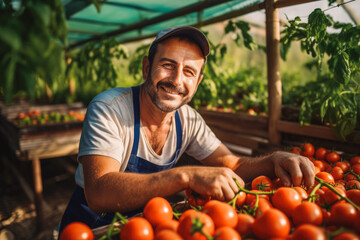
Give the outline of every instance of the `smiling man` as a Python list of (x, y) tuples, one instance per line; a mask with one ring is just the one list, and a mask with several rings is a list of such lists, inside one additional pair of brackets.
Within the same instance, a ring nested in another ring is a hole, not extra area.
[[(198, 113), (187, 104), (191, 100), (203, 78), (203, 71), (209, 51), (209, 44), (204, 34), (196, 28), (188, 27), (165, 29), (159, 33), (150, 48), (148, 56), (143, 59), (142, 73), (145, 81), (142, 85), (129, 88), (117, 88), (106, 91), (95, 97), (88, 107), (80, 142), (78, 159), (79, 165), (76, 174), (77, 186), (62, 219), (60, 231), (70, 222), (81, 221), (93, 228), (110, 223), (115, 211), (121, 212), (128, 216), (140, 211), (147, 201), (156, 196), (166, 197), (188, 188), (202, 194), (206, 194), (220, 200), (228, 200), (233, 198), (238, 189), (233, 179), (236, 178), (241, 185), (260, 175), (266, 175), (272, 178), (280, 177), (283, 183), (288, 186), (292, 183), (298, 186), (303, 180), (307, 186), (314, 184), (314, 166), (307, 158), (286, 152), (276, 152), (270, 155), (257, 158), (240, 157), (233, 154), (213, 133)], [(201, 162), (205, 166), (195, 166), (173, 167), (184, 152)]]

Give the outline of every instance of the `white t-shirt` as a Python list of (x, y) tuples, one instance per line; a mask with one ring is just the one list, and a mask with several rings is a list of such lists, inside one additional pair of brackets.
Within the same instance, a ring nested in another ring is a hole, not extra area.
[[(121, 166), (120, 171), (125, 171), (132, 149), (134, 134), (134, 114), (132, 92), (131, 88), (114, 88), (99, 94), (89, 104), (84, 122), (80, 141), (78, 157), (86, 155), (100, 155), (110, 157), (120, 162)], [(198, 160), (202, 160), (211, 154), (220, 145), (220, 141), (214, 134), (206, 124), (202, 117), (194, 109), (187, 105), (185, 105), (178, 109), (179, 114), (182, 125), (182, 131), (183, 135), (182, 146), (177, 161), (184, 152)], [(161, 155), (156, 154), (153, 150), (146, 136), (141, 123), (140, 124), (140, 136), (137, 156), (159, 165), (162, 165), (172, 160), (168, 158), (176, 152), (176, 131), (175, 116), (173, 116), (169, 134), (163, 147)], [(75, 175), (77, 185), (83, 186), (83, 174), (82, 165), (80, 162)]]

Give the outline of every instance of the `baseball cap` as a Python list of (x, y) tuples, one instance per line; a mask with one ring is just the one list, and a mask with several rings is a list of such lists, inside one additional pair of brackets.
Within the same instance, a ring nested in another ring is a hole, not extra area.
[(205, 57), (209, 56), (210, 48), (209, 43), (204, 33), (199, 30), (196, 28), (188, 26), (185, 26), (181, 27), (175, 27), (166, 29), (159, 32), (154, 40), (151, 45), (149, 51), (150, 52), (155, 44), (160, 42), (172, 36), (187, 36), (195, 42), (200, 48)]

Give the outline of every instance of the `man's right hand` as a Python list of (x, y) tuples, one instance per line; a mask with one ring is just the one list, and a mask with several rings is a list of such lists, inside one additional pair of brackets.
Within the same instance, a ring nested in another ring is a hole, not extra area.
[(190, 188), (200, 194), (210, 195), (214, 198), (222, 201), (226, 201), (230, 200), (234, 198), (239, 189), (234, 180), (235, 177), (241, 186), (244, 187), (244, 181), (233, 171), (229, 168), (225, 167), (204, 167), (188, 167), (187, 171), (189, 184), (189, 188)]

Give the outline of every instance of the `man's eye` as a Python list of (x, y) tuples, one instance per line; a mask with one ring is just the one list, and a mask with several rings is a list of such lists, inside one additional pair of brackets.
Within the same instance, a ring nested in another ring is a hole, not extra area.
[(165, 66), (163, 67), (170, 69), (168, 68), (173, 68), (173, 65), (168, 63), (162, 65)]

